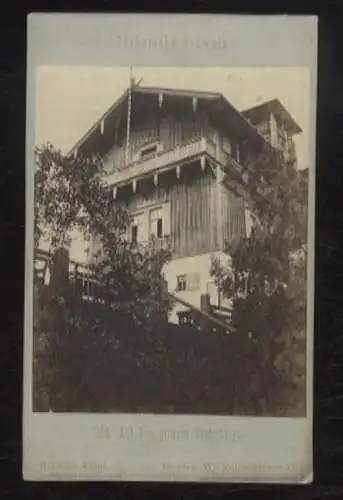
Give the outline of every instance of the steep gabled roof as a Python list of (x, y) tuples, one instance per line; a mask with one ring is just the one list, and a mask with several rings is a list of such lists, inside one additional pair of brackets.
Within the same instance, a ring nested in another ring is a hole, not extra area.
[(74, 150), (80, 148), (96, 131), (100, 127), (101, 122), (105, 120), (117, 111), (125, 102), (129, 93), (128, 88), (107, 110), (94, 124), (74, 145), (67, 154), (69, 157), (73, 152)]
[[(215, 92), (210, 92), (195, 90), (184, 90), (155, 87), (149, 87), (133, 86), (132, 91), (133, 95), (156, 95), (157, 98), (160, 93), (165, 97), (169, 96), (175, 98), (196, 98), (204, 101), (213, 106), (214, 110), (222, 117), (226, 116), (234, 120), (238, 130), (241, 130), (248, 134), (253, 134), (254, 137), (259, 138), (264, 141), (264, 139), (249, 122), (248, 118), (232, 105), (221, 93)], [(71, 155), (75, 149), (79, 149), (95, 134), (99, 131), (101, 122), (105, 122), (126, 109), (129, 93), (128, 88), (114, 103), (80, 139), (71, 149), (67, 155)]]
[(271, 100), (267, 101), (248, 109), (242, 111), (242, 115), (244, 116), (253, 122), (264, 118), (266, 111), (271, 112), (278, 118), (285, 123), (290, 131), (294, 134), (298, 134), (302, 132), (302, 129), (279, 100), (276, 98)]

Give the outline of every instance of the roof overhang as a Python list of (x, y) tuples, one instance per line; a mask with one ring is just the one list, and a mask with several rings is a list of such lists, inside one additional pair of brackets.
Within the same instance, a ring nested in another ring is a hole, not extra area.
[[(180, 103), (184, 100), (196, 99), (204, 105), (212, 116), (223, 125), (233, 125), (238, 134), (244, 137), (248, 136), (259, 141), (265, 142), (265, 140), (250, 123), (247, 118), (230, 103), (222, 94), (214, 92), (206, 92), (194, 90), (182, 90), (162, 88), (133, 86), (132, 90), (132, 94), (135, 99), (140, 96), (145, 99), (150, 97), (155, 98), (157, 104), (160, 95), (168, 99), (174, 99)], [(101, 137), (103, 130), (115, 121), (116, 117), (123, 116), (125, 120), (128, 106), (129, 88), (115, 102), (80, 139), (68, 152), (68, 156), (70, 156), (84, 146), (88, 142)]]
[(265, 116), (266, 111), (273, 114), (283, 122), (284, 122), (291, 133), (295, 135), (301, 133), (302, 129), (279, 100), (278, 98), (265, 102), (251, 108), (242, 111), (242, 114), (248, 119), (252, 121), (258, 121), (259, 118)]

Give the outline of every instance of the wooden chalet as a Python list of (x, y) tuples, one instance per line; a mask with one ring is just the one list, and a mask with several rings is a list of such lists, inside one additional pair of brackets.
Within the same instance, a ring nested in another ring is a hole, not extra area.
[[(218, 307), (218, 291), (210, 275), (210, 257), (214, 254), (224, 259), (230, 258), (225, 254), (225, 243), (244, 236), (249, 228), (249, 216), (244, 196), (237, 196), (230, 188), (232, 177), (242, 173), (247, 152), (257, 151), (266, 141), (274, 147), (282, 147), (286, 154), (295, 156), (293, 136), (302, 131), (280, 102), (276, 100), (265, 103), (241, 113), (219, 93), (141, 87), (132, 80), (129, 88), (72, 149), (71, 154), (87, 156), (99, 152), (104, 159), (106, 174), (105, 183), (112, 193), (113, 202), (126, 205), (134, 217), (132, 227), (128, 230), (127, 238), (143, 244), (153, 235), (161, 246), (169, 246), (173, 257), (166, 267), (165, 272), (169, 292), (179, 300), (169, 320), (176, 323), (184, 320), (191, 308), (201, 309), (204, 295), (213, 306)], [(99, 242), (94, 241), (93, 252), (97, 251)], [(228, 309), (230, 304), (220, 304)]]

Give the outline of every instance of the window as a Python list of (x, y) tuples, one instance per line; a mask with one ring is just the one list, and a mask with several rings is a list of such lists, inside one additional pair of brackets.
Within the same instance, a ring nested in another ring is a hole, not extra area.
[(137, 214), (134, 218), (133, 224), (131, 227), (131, 241), (134, 243), (138, 243), (144, 241), (146, 238), (146, 218), (144, 213), (140, 213), (142, 214)]
[(177, 276), (177, 291), (185, 291), (186, 289), (186, 275), (181, 275)]
[(162, 223), (163, 221), (161, 218), (157, 220), (157, 237), (160, 238), (163, 236), (163, 227)]
[(137, 225), (133, 225), (131, 231), (131, 239), (133, 243), (137, 243), (138, 231), (138, 227)]
[(152, 158), (162, 151), (163, 151), (164, 145), (160, 141), (160, 139), (155, 133), (150, 136), (145, 135), (143, 143), (141, 139), (134, 141), (133, 142), (134, 153), (133, 157), (134, 161), (141, 161), (147, 159)]
[(149, 210), (150, 228), (149, 226), (150, 235), (155, 237), (159, 239), (163, 238), (169, 235), (170, 231), (170, 203), (166, 202), (163, 205), (156, 208), (152, 208)]
[(163, 231), (163, 219), (161, 218), (156, 218), (158, 219), (153, 219), (151, 222), (150, 235), (155, 237), (157, 238), (161, 238), (164, 236)]
[(156, 208), (158, 209), (154, 209), (150, 210), (150, 234), (151, 236), (155, 236), (157, 238), (162, 238), (164, 235), (164, 226), (163, 222), (165, 214), (162, 208)]
[(140, 156), (141, 160), (146, 159), (153, 157), (157, 152), (157, 144), (154, 144), (141, 149)]
[(187, 273), (189, 274), (185, 274), (177, 276), (177, 291), (194, 291), (199, 289), (200, 285), (200, 277), (199, 273)]
[(127, 240), (137, 243), (148, 243), (150, 237), (153, 236), (158, 239), (163, 239), (170, 235), (170, 203), (165, 201), (162, 205), (149, 207), (146, 208), (139, 213), (134, 214), (131, 227), (127, 230), (126, 234)]

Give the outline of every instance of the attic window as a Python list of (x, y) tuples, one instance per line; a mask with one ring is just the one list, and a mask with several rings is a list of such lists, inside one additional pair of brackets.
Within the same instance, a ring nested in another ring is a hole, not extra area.
[(141, 149), (140, 153), (140, 157), (141, 159), (145, 159), (153, 157), (157, 152), (157, 144), (152, 144)]

